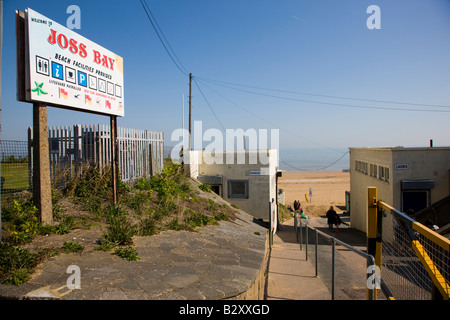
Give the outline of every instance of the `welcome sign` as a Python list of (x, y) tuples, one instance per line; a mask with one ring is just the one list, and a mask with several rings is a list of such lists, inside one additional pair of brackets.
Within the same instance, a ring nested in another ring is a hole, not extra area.
[(25, 82), (26, 100), (32, 102), (42, 102), (52, 105), (107, 115), (124, 116), (123, 58), (72, 31), (52, 20), (29, 8), (25, 12), (25, 27), (27, 52)]

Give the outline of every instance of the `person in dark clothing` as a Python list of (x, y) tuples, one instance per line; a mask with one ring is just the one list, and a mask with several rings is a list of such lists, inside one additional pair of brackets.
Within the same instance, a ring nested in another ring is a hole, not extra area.
[(295, 200), (294, 203), (294, 210), (297, 211), (299, 210), (301, 205), (300, 202), (300, 201)]
[(330, 231), (333, 227), (333, 224), (337, 225), (336, 226), (336, 232), (338, 229), (338, 227), (340, 223), (340, 219), (337, 213), (334, 209), (333, 206), (330, 206), (329, 210), (326, 212), (327, 222)]

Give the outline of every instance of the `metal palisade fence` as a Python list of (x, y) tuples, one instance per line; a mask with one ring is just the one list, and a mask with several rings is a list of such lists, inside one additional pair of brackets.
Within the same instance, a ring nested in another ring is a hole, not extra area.
[(1, 193), (12, 193), (24, 190), (28, 190), (32, 184), (29, 182), (30, 177), (28, 151), (28, 145), (27, 141), (5, 140), (0, 141), (0, 152), (1, 166), (0, 170), (1, 174)]
[[(102, 168), (111, 164), (110, 133), (110, 125), (99, 124), (95, 125), (77, 125), (66, 127), (49, 127), (49, 154), (51, 178), (53, 182), (62, 174), (67, 178), (74, 174), (80, 164), (96, 165)], [(118, 136), (119, 172), (121, 181), (130, 183), (144, 176), (151, 176), (162, 171), (164, 160), (164, 137), (163, 132), (158, 132), (118, 127)], [(32, 128), (29, 128), (28, 135), (29, 154), (28, 155), (30, 171), (32, 173), (32, 149), (33, 145)]]

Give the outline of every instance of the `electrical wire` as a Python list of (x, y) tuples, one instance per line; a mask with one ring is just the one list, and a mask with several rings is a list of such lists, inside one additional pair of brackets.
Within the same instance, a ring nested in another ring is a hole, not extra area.
[(226, 130), (223, 125), (216, 113), (210, 104), (207, 99), (197, 82), (195, 78), (196, 77), (193, 77), (194, 83), (195, 83), (197, 87), (204, 99), (206, 103), (212, 112), (216, 119), (219, 123), (225, 133)]
[(273, 122), (268, 120), (257, 114), (251, 111), (231, 100), (212, 88), (204, 83), (203, 84), (203, 85), (233, 105), (244, 111), (257, 118), (269, 124), (274, 127), (284, 131), (303, 140), (307, 141), (311, 143), (330, 150), (336, 152), (336, 150), (327, 146), (300, 135), (285, 128)]
[(178, 57), (156, 21), (148, 5), (145, 0), (140, 0), (141, 4), (154, 30), (165, 50), (174, 64), (183, 75), (189, 75), (186, 69)]
[[(312, 140), (299, 135), (293, 132), (281, 127), (274, 123), (247, 109), (231, 100), (209, 86), (203, 83), (203, 85), (230, 103), (242, 110), (256, 117), (273, 126), (289, 133), (295, 136), (312, 143), (335, 152), (336, 150)], [(341, 160), (341, 159), (350, 152), (347, 151), (340, 156), (337, 160), (330, 164), (326, 166), (312, 171), (319, 171), (324, 170), (330, 167)], [(284, 164), (296, 170), (301, 171), (311, 171), (311, 169), (302, 169), (294, 166), (284, 161), (279, 160)], [(193, 78), (197, 86), (198, 85), (194, 78)], [(202, 92), (200, 88), (198, 89)]]
[[(449, 113), (450, 110), (422, 109), (403, 108), (395, 107), (365, 106), (367, 105), (354, 105), (338, 103), (318, 101), (300, 99), (264, 93), (233, 87), (224, 83), (230, 84), (236, 86), (240, 86), (250, 88), (254, 88), (263, 90), (267, 90), (295, 94), (305, 94), (307, 93), (302, 93), (284, 90), (280, 90), (270, 89), (252, 86), (240, 85), (232, 83), (204, 78), (200, 78), (201, 80), (208, 81), (215, 85), (224, 87), (229, 89), (248, 93), (256, 95), (266, 96), (268, 97), (280, 99), (300, 102), (335, 106), (352, 108), (373, 109), (377, 109), (395, 111), (429, 112), (434, 112)], [(310, 94), (306, 94), (309, 95), (320, 96), (324, 97), (333, 98), (364, 101), (371, 102), (386, 103), (410, 105), (423, 106), (427, 106), (439, 108), (450, 108), (450, 106), (439, 105), (423, 104), (418, 104), (402, 102), (391, 102), (383, 100), (378, 100), (362, 99), (343, 97), (320, 95)]]

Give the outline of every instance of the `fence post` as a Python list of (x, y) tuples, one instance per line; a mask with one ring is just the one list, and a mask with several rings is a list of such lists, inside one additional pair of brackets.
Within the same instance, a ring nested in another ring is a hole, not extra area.
[(294, 211), (294, 231), (296, 234), (296, 241), (298, 242), (297, 224), (297, 211)]
[[(367, 241), (367, 252), (375, 258), (375, 263), (379, 264), (381, 257), (380, 253), (381, 251), (380, 242), (377, 242), (377, 214), (378, 210), (377, 205), (377, 187), (367, 187)], [(367, 298), (369, 299), (371, 293), (367, 287)], [(377, 293), (375, 288), (373, 294), (376, 300)]]
[(300, 250), (303, 250), (302, 246), (303, 238), (303, 223), (301, 219), (300, 221), (300, 226), (299, 230), (300, 236)]
[(29, 191), (32, 191), (33, 185), (32, 179), (33, 165), (33, 131), (32, 127), (29, 127), (28, 130), (28, 179)]
[(111, 158), (112, 180), (113, 203), (117, 205), (118, 199), (118, 186), (119, 182), (118, 171), (118, 157), (117, 134), (117, 116), (110, 116), (110, 146)]
[(269, 200), (269, 247), (271, 250), (272, 246), (272, 240), (273, 236), (272, 229), (272, 217), (271, 204), (272, 204)]
[(318, 277), (318, 232), (319, 231), (315, 230), (315, 276)]
[(332, 238), (332, 300), (336, 299), (335, 298), (335, 240), (336, 239)]
[(305, 223), (306, 228), (305, 229), (306, 233), (305, 237), (306, 237), (305, 241), (305, 245), (306, 251), (305, 250), (306, 256), (306, 261), (308, 261), (308, 245), (309, 241), (308, 238), (309, 228), (307, 224)]

